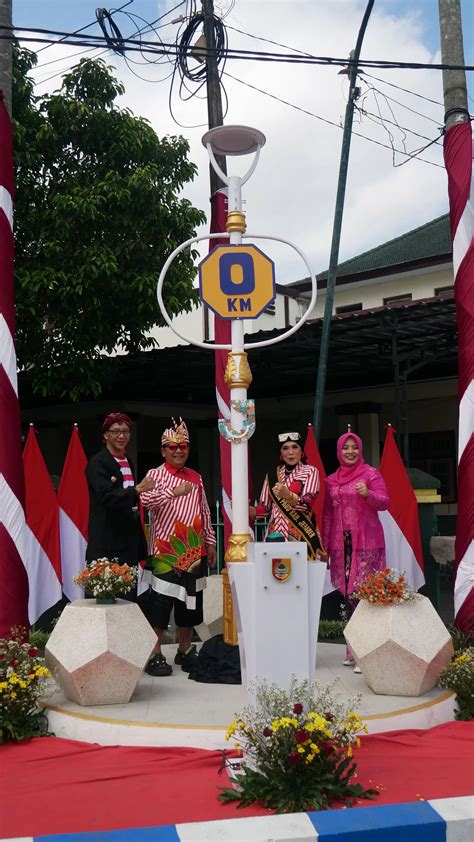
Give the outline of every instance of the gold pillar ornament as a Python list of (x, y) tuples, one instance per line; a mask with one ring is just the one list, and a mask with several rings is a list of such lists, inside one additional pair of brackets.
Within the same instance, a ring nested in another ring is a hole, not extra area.
[(243, 388), (248, 389), (253, 379), (246, 352), (229, 352), (224, 377), (225, 381), (230, 389), (239, 388)]
[(226, 230), (228, 233), (237, 232), (244, 234), (246, 230), (246, 220), (244, 212), (234, 210), (229, 212), (227, 216), (226, 225)]
[[(228, 570), (224, 567), (223, 571), (223, 622), (224, 642), (233, 645), (238, 644), (238, 637), (232, 597), (228, 574)], [(248, 542), (253, 540), (251, 534), (233, 534), (230, 535), (227, 548), (225, 555), (225, 562), (245, 562), (247, 558), (246, 546)]]

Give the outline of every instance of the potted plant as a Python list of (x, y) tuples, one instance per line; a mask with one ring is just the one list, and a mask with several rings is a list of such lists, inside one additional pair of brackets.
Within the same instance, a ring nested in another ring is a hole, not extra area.
[(474, 719), (474, 647), (469, 647), (457, 655), (453, 659), (442, 671), (439, 678), (439, 683), (441, 687), (447, 688), (455, 692), (458, 709), (455, 713), (456, 720), (469, 720)]
[(299, 683), (293, 678), (289, 692), (263, 681), (256, 686), (255, 707), (247, 706), (228, 728), (226, 739), (235, 739), (235, 745), (243, 754), (239, 772), (230, 779), (231, 787), (222, 788), (219, 797), (222, 801), (238, 801), (240, 807), (260, 802), (268, 808), (280, 813), (327, 809), (335, 799), (350, 804), (360, 798), (373, 798), (377, 793), (376, 789), (365, 789), (356, 779), (356, 764), (353, 758), (353, 749), (361, 744), (359, 736), (365, 729), (360, 717), (353, 709), (359, 699), (343, 704), (338, 702), (333, 691), (334, 684), (323, 687), (316, 682), (310, 684), (306, 681)]
[(95, 597), (98, 604), (112, 604), (116, 602), (118, 594), (130, 591), (135, 586), (137, 579), (137, 568), (118, 563), (117, 559), (100, 558), (89, 562), (85, 569), (73, 579), (74, 583), (84, 588), (87, 593)]
[(0, 639), (0, 743), (19, 740), (36, 736), (41, 736), (47, 733), (47, 718), (37, 704), (37, 700), (44, 695), (45, 683), (50, 673), (40, 658), (38, 649), (25, 641), (25, 630), (14, 627), (11, 631), (12, 639)]
[(375, 693), (386, 695), (419, 696), (435, 687), (440, 673), (452, 657), (453, 645), (450, 635), (430, 601), (410, 588), (403, 573), (387, 568), (368, 575), (356, 590), (354, 596), (360, 601), (344, 631), (347, 644), (351, 649), (367, 683)]

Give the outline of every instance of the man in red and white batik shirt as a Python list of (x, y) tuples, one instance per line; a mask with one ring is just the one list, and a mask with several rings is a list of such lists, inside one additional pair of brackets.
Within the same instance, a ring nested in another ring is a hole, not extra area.
[(193, 627), (203, 622), (203, 591), (206, 585), (206, 563), (213, 568), (216, 563), (216, 540), (201, 475), (186, 466), (189, 453), (189, 434), (185, 423), (180, 418), (180, 423), (173, 422), (173, 426), (163, 431), (161, 452), (165, 462), (161, 466), (148, 472), (147, 477), (153, 479), (155, 488), (140, 495), (143, 506), (150, 511), (149, 562), (146, 573), (153, 592), (153, 624), (158, 637), (158, 643), (154, 654), (146, 668), (147, 673), (157, 676), (169, 675), (173, 671), (161, 652), (161, 643), (173, 609), (178, 632), (178, 649), (174, 662), (187, 672), (191, 671), (196, 658), (196, 647), (191, 645)]

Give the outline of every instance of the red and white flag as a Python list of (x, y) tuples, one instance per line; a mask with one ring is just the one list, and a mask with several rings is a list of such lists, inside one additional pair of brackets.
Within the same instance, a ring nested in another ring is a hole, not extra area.
[[(307, 435), (304, 447), (304, 452), (307, 458), (307, 462), (318, 469), (320, 486), (319, 493), (313, 505), (317, 523), (320, 530), (322, 532), (324, 501), (326, 488), (325, 479), (327, 475), (320, 455), (318, 446), (316, 441), (312, 424), (308, 423), (307, 428)], [(336, 590), (332, 584), (329, 568), (327, 569), (323, 592), (324, 596)]]
[(308, 464), (316, 467), (319, 473), (319, 480), (320, 486), (319, 493), (313, 505), (313, 509), (315, 513), (318, 526), (322, 530), (323, 515), (325, 492), (325, 483), (326, 473), (323, 465), (314, 433), (314, 429), (312, 424), (307, 424), (307, 435), (304, 447), (304, 452), (306, 456)]
[(454, 598), (455, 623), (461, 630), (474, 631), (474, 227), (473, 144), (470, 121), (452, 125), (446, 132), (444, 142), (444, 157), (448, 178), (451, 230), (453, 249), (454, 287), (458, 336), (458, 390), (459, 412), (458, 471), (458, 503), (455, 552), (455, 575)]
[[(232, 489), (231, 458), (231, 444), (223, 436), (219, 436), (220, 444), (220, 458), (222, 497), (222, 512), (224, 524), (224, 547), (232, 531), (232, 509), (231, 505)], [(215, 353), (215, 365), (216, 397), (219, 417), (230, 421), (230, 391), (225, 381), (225, 372), (227, 363), (228, 351), (218, 349)], [(227, 188), (223, 188), (216, 191), (211, 198), (211, 216), (210, 233), (225, 232), (227, 213), (226, 209), (227, 195)], [(214, 324), (215, 344), (231, 344), (231, 322), (215, 315)], [(213, 238), (208, 246), (210, 251), (220, 242), (228, 243), (227, 239), (218, 240)]]
[(34, 624), (43, 613), (62, 599), (59, 529), (59, 511), (57, 498), (32, 425), (31, 424), (23, 453), (23, 460), (25, 479), (26, 529), (26, 567), (28, 576), (29, 592), (28, 612), (30, 625)]
[(396, 444), (393, 427), (388, 425), (380, 466), (380, 471), (387, 487), (390, 503), (388, 510), (378, 513), (384, 532), (387, 566), (405, 573), (407, 581), (412, 588), (417, 590), (425, 584), (423, 557), (420, 529), (419, 525), (417, 500)]
[(73, 583), (73, 579), (85, 566), (86, 562), (85, 558), (88, 532), (89, 496), (85, 473), (87, 461), (79, 436), (78, 427), (74, 424), (61, 479), (58, 494), (62, 570), (63, 590), (68, 599), (72, 601), (83, 597), (84, 590)]
[(13, 174), (12, 125), (0, 90), (0, 431), (0, 637), (7, 636), (13, 626), (28, 627), (28, 579), (24, 564), (26, 557), (26, 535), (24, 509), (24, 481), (21, 448), (21, 423), (18, 396), (15, 338), (14, 290), (13, 275), (14, 248), (13, 233)]

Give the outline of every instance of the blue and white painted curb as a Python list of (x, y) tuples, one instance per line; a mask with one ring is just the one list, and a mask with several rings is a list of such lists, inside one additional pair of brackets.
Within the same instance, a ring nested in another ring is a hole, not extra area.
[[(471, 842), (474, 838), (474, 796), (391, 805), (386, 805), (340, 810), (258, 817), (120, 830), (16, 838), (15, 842), (316, 842), (406, 842)], [(13, 842), (2, 838), (1, 842)]]

